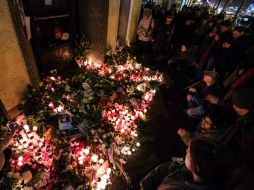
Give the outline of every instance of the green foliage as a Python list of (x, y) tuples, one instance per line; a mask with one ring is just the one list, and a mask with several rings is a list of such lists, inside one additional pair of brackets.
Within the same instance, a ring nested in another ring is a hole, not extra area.
[(127, 61), (128, 57), (133, 57), (132, 55), (132, 51), (131, 47), (127, 46), (123, 46), (125, 47), (122, 47), (113, 51), (114, 50), (110, 49), (106, 52), (105, 61), (105, 62), (109, 64), (116, 63), (122, 63)]
[(88, 35), (83, 34), (82, 37), (77, 39), (75, 43), (75, 56), (81, 58), (86, 58), (87, 53), (90, 51), (90, 45), (91, 45), (90, 41), (87, 36)]

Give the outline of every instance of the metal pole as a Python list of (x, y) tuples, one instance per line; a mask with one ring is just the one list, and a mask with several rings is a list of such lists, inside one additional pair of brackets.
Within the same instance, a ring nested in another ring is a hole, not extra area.
[(223, 13), (225, 9), (227, 4), (228, 4), (229, 0), (226, 0), (225, 4), (222, 10), (222, 14)]
[(221, 0), (219, 0), (217, 5), (216, 8), (217, 9), (218, 9), (219, 5), (221, 2)]
[(219, 0), (215, 2), (213, 6), (213, 8), (214, 10)]
[(240, 4), (236, 13), (235, 14), (235, 18), (236, 18), (239, 12), (240, 11), (245, 0), (242, 0)]

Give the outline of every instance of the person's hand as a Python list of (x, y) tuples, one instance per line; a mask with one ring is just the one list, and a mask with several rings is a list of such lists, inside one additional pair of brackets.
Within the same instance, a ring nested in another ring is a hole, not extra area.
[(214, 36), (215, 41), (219, 41), (219, 37), (220, 38), (218, 34), (215, 34), (215, 38)]
[(186, 135), (187, 131), (184, 129), (180, 128), (179, 130), (178, 128), (177, 134), (182, 137)]
[(193, 93), (197, 91), (195, 88), (191, 87), (190, 86), (189, 91)]
[(217, 34), (216, 33), (212, 31), (212, 32), (209, 33), (209, 37), (213, 37)]
[(220, 100), (219, 98), (213, 95), (207, 95), (206, 98), (211, 104), (218, 104)]
[(190, 102), (192, 101), (192, 95), (187, 95), (187, 101)]

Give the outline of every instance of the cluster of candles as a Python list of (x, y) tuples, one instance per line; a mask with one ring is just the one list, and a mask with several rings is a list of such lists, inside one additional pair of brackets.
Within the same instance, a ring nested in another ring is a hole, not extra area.
[[(107, 120), (112, 124), (119, 137), (123, 143), (119, 144), (118, 148), (121, 154), (127, 156), (136, 151), (136, 148), (140, 146), (140, 142), (134, 141), (138, 136), (137, 127), (135, 121), (144, 116), (155, 94), (156, 90), (150, 90), (146, 82), (153, 81), (162, 82), (162, 75), (157, 73), (151, 72), (148, 68), (144, 68), (133, 60), (127, 60), (126, 63), (109, 66), (105, 64), (101, 64), (88, 60), (77, 60), (79, 65), (85, 67), (86, 70), (96, 70), (100, 76), (109, 75), (110, 78), (114, 80), (126, 80), (134, 82), (144, 82), (144, 84), (138, 86), (137, 89), (144, 92), (142, 98), (139, 102), (135, 101), (131, 101), (132, 107), (131, 109), (129, 104), (124, 105), (117, 103), (108, 104), (102, 111), (102, 118)], [(30, 163), (32, 168), (36, 170), (36, 165), (43, 166), (43, 171), (50, 174), (51, 170), (55, 167), (53, 164), (55, 158), (54, 155), (55, 146), (48, 140), (38, 135), (36, 126), (23, 125), (22, 129), (19, 129), (13, 144), (14, 152), (16, 156), (13, 164), (20, 167)], [(72, 164), (72, 167), (81, 166), (84, 171), (90, 171), (93, 175), (92, 186), (97, 190), (104, 190), (110, 181), (111, 168), (108, 166), (104, 168), (103, 167), (107, 161), (102, 155), (101, 150), (93, 151), (93, 147), (90, 145), (86, 145), (85, 142), (75, 141), (70, 141), (69, 154), (72, 158), (75, 164)], [(61, 113), (65, 110), (64, 105), (58, 103), (48, 102), (48, 108), (56, 113)], [(66, 95), (65, 98), (69, 101), (71, 101), (70, 95)], [(96, 174), (102, 167), (103, 169), (99, 176)], [(51, 80), (61, 80), (61, 78), (51, 78)], [(51, 92), (55, 92), (55, 88), (51, 88)], [(133, 142), (126, 142), (129, 140)]]
[(96, 70), (100, 76), (103, 76), (107, 74), (111, 74), (110, 78), (114, 80), (122, 80), (127, 79), (134, 82), (147, 81), (145, 82), (153, 81), (157, 81), (162, 82), (163, 80), (163, 76), (157, 72), (156, 73), (152, 72), (151, 72), (149, 68), (142, 68), (141, 64), (135, 62), (134, 60), (130, 59), (125, 62), (127, 63), (121, 64), (116, 64), (113, 66), (115, 70), (115, 73), (112, 73), (112, 68), (104, 64), (100, 64), (87, 59), (88, 60), (77, 60), (78, 65), (82, 66), (87, 70)]
[[(117, 103), (113, 103), (108, 109), (103, 111), (102, 116), (103, 118), (108, 120), (114, 127), (117, 132), (125, 133), (126, 131), (129, 132), (131, 131), (133, 127), (130, 126), (135, 126), (136, 129), (136, 124), (133, 122), (138, 119), (138, 115), (139, 113), (138, 111), (134, 112), (130, 111), (128, 107)], [(134, 135), (137, 136), (137, 135), (138, 134)]]
[(92, 184), (96, 190), (104, 190), (109, 183), (110, 185), (110, 180), (111, 168), (109, 167), (103, 168), (103, 171), (98, 168), (102, 167), (105, 162), (105, 160), (101, 158), (95, 153), (92, 152), (91, 147), (87, 146), (86, 147), (84, 142), (79, 142), (75, 141), (70, 143), (70, 150), (72, 158), (77, 161), (79, 165), (85, 167), (84, 169), (86, 170), (86, 167), (94, 171), (91, 173), (102, 172), (100, 176), (98, 178), (97, 174), (93, 176), (93, 180)]
[(17, 134), (17, 138), (14, 139), (13, 144), (14, 150), (18, 152), (23, 152), (25, 156), (19, 156), (17, 159), (17, 164), (18, 166), (22, 166), (31, 160), (32, 157), (36, 164), (41, 164), (45, 166), (45, 171), (49, 170), (53, 163), (53, 156), (52, 154), (55, 147), (49, 142), (51, 141), (46, 140), (42, 137), (39, 137), (36, 131), (37, 131), (37, 127), (35, 126), (31, 127), (26, 124), (23, 127)]

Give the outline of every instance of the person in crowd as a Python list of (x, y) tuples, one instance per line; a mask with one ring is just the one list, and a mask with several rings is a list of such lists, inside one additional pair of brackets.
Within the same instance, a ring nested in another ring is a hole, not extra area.
[(220, 34), (218, 35), (216, 34), (214, 39), (216, 40), (214, 41), (221, 43), (219, 42), (223, 41), (224, 36), (231, 35), (231, 27), (232, 23), (228, 20), (225, 20), (221, 22), (220, 25)]
[(231, 22), (228, 20), (223, 20), (220, 25), (220, 29), (219, 34), (215, 33), (214, 34), (214, 38), (212, 46), (213, 46), (212, 51), (212, 56), (208, 57), (211, 59), (214, 59), (214, 62), (218, 61), (215, 59), (220, 57), (219, 56), (221, 53), (222, 45), (225, 40), (229, 38), (229, 36), (232, 36), (231, 31)]
[[(252, 190), (254, 183), (254, 153), (253, 149), (254, 141), (254, 88), (241, 88), (234, 92), (232, 99), (232, 103), (235, 111), (238, 115), (238, 118), (234, 124), (230, 127), (219, 137), (219, 141), (225, 145), (231, 152), (233, 156), (233, 164), (234, 162), (232, 178), (228, 180), (226, 189), (245, 190)], [(216, 97), (210, 96), (208, 98), (211, 103), (217, 104), (225, 107), (226, 104), (223, 101)]]
[(210, 46), (214, 40), (215, 36), (219, 34), (219, 27), (218, 25), (214, 25), (211, 29), (210, 33), (209, 31), (201, 45), (199, 55), (199, 57), (203, 55), (201, 54), (204, 54)]
[(183, 28), (182, 27), (181, 36), (180, 44), (189, 44), (187, 45), (191, 46), (194, 38), (195, 24), (195, 20), (193, 16), (191, 15), (190, 15), (186, 17), (185, 24)]
[(235, 111), (239, 116), (235, 123), (229, 128), (224, 132), (220, 138), (220, 141), (226, 145), (232, 152), (234, 156), (236, 166), (245, 163), (254, 169), (254, 154), (253, 147), (249, 145), (254, 145), (254, 89), (250, 88), (241, 88), (234, 93), (232, 99), (233, 106)]
[(138, 54), (136, 55), (142, 55), (147, 54), (151, 52), (151, 47), (152, 33), (155, 25), (154, 20), (152, 17), (151, 12), (149, 9), (145, 9), (143, 15), (143, 16), (139, 23), (137, 30), (138, 37), (136, 53)]
[(182, 44), (177, 52), (177, 53), (175, 56), (168, 60), (168, 64), (170, 72), (172, 79), (178, 80), (180, 77), (182, 80), (187, 79), (184, 77), (190, 76), (187, 74), (186, 76), (185, 70), (188, 66), (189, 60), (189, 46), (186, 44)]
[(253, 63), (254, 57), (254, 47), (253, 45), (251, 49), (250, 47), (247, 51), (245, 56), (243, 56), (243, 57), (239, 63), (236, 68), (229, 72), (228, 73), (228, 74), (223, 81), (223, 84), (224, 88), (228, 90), (228, 94), (232, 94), (235, 90), (240, 88), (243, 87), (249, 87), (254, 88), (254, 61)]
[(170, 50), (170, 54), (174, 56), (175, 56), (177, 50), (181, 44), (182, 40), (182, 36), (185, 26), (186, 22), (185, 22), (188, 16), (188, 10), (187, 6), (183, 6), (182, 10), (175, 16), (174, 21), (175, 25), (173, 34), (172, 39), (172, 45)]
[(164, 20), (164, 15), (161, 10), (161, 6), (159, 4), (157, 5), (156, 5), (153, 11), (152, 15), (154, 19), (155, 23), (160, 22)]
[(215, 190), (213, 189), (219, 190), (224, 189), (224, 183), (226, 179), (230, 176), (231, 172), (230, 157), (223, 145), (213, 140), (205, 138), (193, 138), (190, 142), (186, 152), (186, 155), (184, 163), (170, 162), (160, 165), (150, 172), (141, 180), (140, 184), (142, 190), (198, 190), (196, 189), (205, 190)]
[(172, 15), (174, 18), (177, 14), (177, 8), (176, 4), (172, 4), (172, 5), (170, 9), (166, 14), (168, 15)]
[(226, 127), (226, 123), (224, 120), (222, 113), (221, 114), (218, 108), (218, 107), (219, 106), (208, 109), (208, 110), (201, 120), (202, 121), (198, 124), (197, 129), (194, 133), (188, 132), (187, 130), (180, 128), (177, 133), (181, 138), (184, 143), (188, 146), (190, 140), (196, 137), (205, 137), (210, 139), (214, 139), (216, 140), (222, 133), (225, 129)]
[(196, 86), (189, 88), (189, 92), (187, 94), (187, 100), (188, 104), (187, 115), (193, 118), (200, 118), (205, 114), (205, 110), (206, 110), (208, 106), (208, 102), (206, 100), (206, 96), (209, 94), (217, 95), (218, 96), (220, 92), (220, 86), (217, 82), (218, 78), (219, 77), (217, 72), (213, 71), (205, 71), (204, 73), (203, 80), (199, 82)]
[[(213, 55), (213, 51), (215, 43), (215, 37), (219, 35), (219, 27), (218, 25), (214, 25), (210, 33), (206, 36), (205, 40), (202, 42), (197, 60), (198, 60), (198, 69), (196, 75), (196, 80), (200, 80), (202, 78), (204, 70), (211, 70), (213, 69), (209, 66), (213, 64), (209, 64), (209, 58)], [(212, 58), (211, 61), (213, 61)]]
[(165, 53), (169, 53), (170, 48), (172, 39), (173, 32), (174, 26), (174, 16), (170, 14), (169, 13), (166, 17), (166, 21), (165, 21), (167, 36), (166, 46)]
[(19, 127), (24, 125), (27, 123), (25, 115), (22, 112), (20, 115), (15, 118), (15, 120), (11, 121), (8, 122), (6, 126), (1, 126), (0, 130), (1, 136), (2, 137), (0, 140), (0, 179), (3, 177), (4, 171), (8, 164), (11, 158), (12, 154), (12, 150), (8, 146), (12, 143), (14, 135), (15, 135), (18, 130)]
[(231, 35), (231, 23), (229, 20), (225, 20), (220, 23), (220, 29), (219, 33), (217, 33), (213, 32), (209, 34), (209, 36), (212, 40), (212, 41), (208, 48), (207, 47), (205, 51), (203, 54), (200, 59), (199, 66), (199, 67), (196, 78), (198, 79), (201, 77), (201, 73), (205, 70), (213, 70), (215, 67), (215, 62), (216, 64), (219, 60), (222, 53), (222, 44), (226, 37), (227, 39), (229, 35), (230, 37)]
[[(11, 131), (7, 128), (3, 126), (1, 127), (2, 139), (0, 141), (0, 180), (3, 177), (4, 171), (11, 158), (12, 154), (12, 150), (7, 147), (12, 143), (13, 137), (15, 134), (17, 130), (15, 129), (11, 130)], [(16, 125), (18, 126), (17, 123)]]
[(221, 46), (220, 51), (218, 51), (215, 57), (215, 70), (219, 73), (220, 79), (220, 81), (224, 81), (223, 80), (226, 74), (229, 70), (231, 66), (232, 62), (232, 61), (231, 57), (233, 56), (232, 53), (232, 47), (231, 49), (232, 42), (232, 38), (231, 34), (227, 34), (229, 35), (225, 35), (221, 43), (222, 43), (222, 48)]
[(207, 18), (203, 18), (202, 21), (201, 25), (197, 26), (194, 32), (194, 36), (190, 52), (191, 50), (190, 56), (193, 61), (197, 61), (197, 57), (199, 52), (200, 47), (203, 41), (204, 41), (209, 29), (208, 22)]
[(167, 29), (168, 29), (165, 23), (165, 22), (166, 21), (161, 19), (157, 21), (154, 28), (152, 36), (153, 40), (153, 50), (155, 54), (159, 55), (164, 53), (166, 48), (167, 42)]
[(242, 27), (235, 27), (232, 32), (232, 36), (233, 38), (231, 46), (232, 51), (232, 56), (230, 62), (231, 62), (231, 66), (229, 71), (231, 71), (235, 68), (236, 68), (239, 63), (243, 57), (244, 56), (246, 55), (248, 49), (249, 50), (251, 47), (251, 40), (249, 36), (249, 35), (246, 34), (246, 29), (245, 29)]

